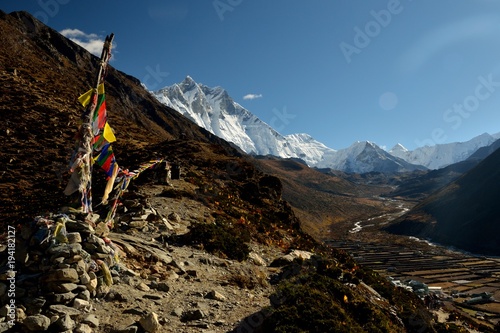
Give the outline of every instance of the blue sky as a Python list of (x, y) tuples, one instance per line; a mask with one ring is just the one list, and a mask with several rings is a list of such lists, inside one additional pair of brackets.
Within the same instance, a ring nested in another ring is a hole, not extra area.
[[(485, 132), (500, 133), (500, 2), (491, 0), (318, 0), (309, 2), (293, 0), (225, 0), (191, 1), (172, 0), (120, 1), (37, 0), (3, 2), (0, 7), (3, 11), (26, 10), (56, 30), (74, 29), (72, 38), (98, 40), (93, 45), (100, 51), (102, 37), (114, 31), (116, 44), (112, 65), (144, 82), (151, 90), (181, 82), (188, 74), (197, 82), (212, 86), (222, 86), (239, 103), (283, 134), (306, 132), (333, 149), (346, 148), (356, 140), (369, 140), (388, 148), (399, 142), (410, 149), (427, 144), (465, 141)], [(248, 95), (255, 95), (253, 99), (243, 99)]]

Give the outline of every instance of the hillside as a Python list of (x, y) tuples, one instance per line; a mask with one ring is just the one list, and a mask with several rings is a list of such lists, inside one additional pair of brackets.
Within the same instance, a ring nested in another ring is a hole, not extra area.
[[(76, 98), (89, 89), (94, 79), (98, 59), (80, 47), (25, 13), (13, 13), (12, 15), (0, 14), (0, 40), (3, 46), (0, 55), (0, 107), (1, 113), (0, 132), (2, 136), (1, 173), (1, 199), (4, 204), (0, 209), (1, 221), (5, 222), (12, 216), (31, 216), (35, 213), (56, 207), (65, 201), (60, 189), (74, 145), (74, 137), (78, 128), (82, 109)], [(131, 147), (141, 148), (148, 144), (182, 136), (204, 142), (212, 141), (224, 144), (221, 140), (195, 125), (171, 109), (160, 104), (142, 88), (138, 80), (110, 67), (106, 80), (107, 97), (109, 120), (119, 139), (113, 146), (117, 156)], [(126, 167), (136, 167), (122, 160), (117, 162)], [(38, 200), (42, 195), (46, 198), (42, 204)]]
[(289, 202), (298, 216), (303, 221), (302, 226), (307, 232), (319, 239), (327, 239), (332, 236), (329, 232), (340, 225), (393, 211), (393, 207), (385, 205), (377, 196), (389, 191), (388, 187), (366, 185), (349, 181), (340, 176), (320, 172), (292, 159), (283, 159), (271, 157), (261, 157), (256, 160), (258, 168), (264, 172), (278, 177), (283, 184), (283, 198)]
[[(75, 98), (90, 88), (97, 62), (89, 53), (24, 12), (7, 14), (0, 12), (0, 110), (2, 117), (0, 131), (4, 139), (0, 156), (2, 163), (1, 223), (5, 231), (0, 238), (0, 299), (4, 305), (10, 300), (8, 290), (14, 283), (17, 293), (13, 326), (6, 320), (0, 322), (0, 331), (21, 332), (54, 331), (59, 332), (238, 332), (252, 330), (270, 332), (400, 332), (439, 331), (425, 305), (413, 294), (396, 287), (376, 273), (357, 265), (348, 254), (317, 242), (301, 228), (301, 222), (283, 195), (283, 185), (278, 178), (258, 169), (255, 160), (155, 100), (140, 84), (138, 80), (112, 68), (106, 74), (108, 119), (118, 139), (113, 146), (119, 166), (133, 170), (153, 158), (163, 158), (181, 167), (181, 177), (167, 185), (161, 177), (161, 169), (148, 168), (131, 184), (118, 204), (118, 213), (109, 226), (102, 217), (111, 209), (109, 204), (96, 205), (94, 214), (80, 214), (78, 196), (65, 197), (61, 194), (68, 179), (67, 162), (73, 149), (73, 139), (82, 111)], [(94, 194), (102, 193), (104, 174), (94, 169)], [(344, 193), (352, 184), (332, 178)], [(310, 181), (327, 181), (314, 174)], [(323, 192), (331, 185), (317, 184)], [(292, 319), (297, 313), (297, 303), (303, 315)], [(15, 255), (11, 250), (11, 243), (15, 245)]]
[(497, 150), (468, 172), (450, 184), (431, 195), (386, 229), (390, 232), (428, 238), (435, 242), (453, 246), (470, 252), (491, 255), (500, 255), (499, 238), (500, 215), (497, 200), (500, 195), (500, 190), (496, 184), (500, 179), (500, 171), (498, 167), (500, 160), (500, 151)]

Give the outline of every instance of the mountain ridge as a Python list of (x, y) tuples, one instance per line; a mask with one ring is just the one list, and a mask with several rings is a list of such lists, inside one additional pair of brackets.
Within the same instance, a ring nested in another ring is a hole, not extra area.
[[(219, 86), (211, 88), (207, 86), (196, 82), (191, 76), (187, 76), (182, 82), (150, 92), (162, 103), (176, 110), (215, 135), (235, 144), (248, 154), (257, 155), (272, 155), (284, 158), (299, 158), (305, 161), (310, 167), (327, 168), (353, 173), (380, 172), (384, 173), (405, 172), (426, 169), (438, 169), (466, 159), (478, 149), (492, 143), (495, 137), (485, 133), (468, 141), (446, 144), (440, 144), (430, 147), (426, 146), (410, 151), (398, 143), (388, 153), (371, 141), (359, 141), (344, 149), (333, 149), (314, 139), (311, 135), (304, 133), (282, 135), (268, 124), (264, 122), (233, 100), (223, 88)], [(360, 142), (364, 142), (368, 149), (359, 149)]]

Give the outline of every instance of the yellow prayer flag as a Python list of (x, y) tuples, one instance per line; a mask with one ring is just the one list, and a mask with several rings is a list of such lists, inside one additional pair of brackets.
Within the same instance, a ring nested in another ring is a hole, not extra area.
[[(81, 95), (78, 99), (79, 102), (85, 107), (90, 103), (92, 95), (95, 89), (90, 89), (90, 90)], [(104, 85), (102, 82), (98, 87), (98, 94), (104, 94)]]
[(103, 134), (104, 138), (107, 142), (111, 143), (116, 141), (116, 138), (112, 130), (112, 129), (106, 121), (103, 131)]

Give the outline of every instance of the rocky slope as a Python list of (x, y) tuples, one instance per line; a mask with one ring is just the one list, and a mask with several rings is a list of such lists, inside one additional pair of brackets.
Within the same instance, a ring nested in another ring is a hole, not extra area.
[[(18, 332), (54, 331), (59, 332), (243, 332), (317, 331), (384, 332), (416, 332), (423, 329), (434, 333), (432, 319), (420, 300), (410, 293), (397, 289), (377, 274), (359, 267), (348, 255), (317, 242), (300, 228), (301, 222), (282, 196), (283, 185), (277, 178), (259, 171), (250, 157), (155, 100), (134, 78), (110, 68), (106, 80), (109, 120), (118, 139), (113, 145), (119, 166), (132, 170), (154, 158), (162, 158), (181, 166), (181, 179), (165, 185), (158, 169), (148, 169), (132, 182), (119, 204), (118, 213), (109, 227), (102, 219), (110, 210), (110, 205), (96, 205), (93, 215), (78, 214), (79, 198), (60, 195), (68, 178), (65, 168), (81, 112), (75, 98), (89, 89), (97, 60), (78, 46), (23, 12), (8, 14), (0, 13), (0, 90), (1, 132), (4, 140), (0, 156), (2, 163), (2, 225), (6, 231), (0, 238), (0, 297), (2, 305), (15, 303), (15, 308), (1, 306), (0, 330)], [(95, 169), (93, 193), (101, 193), (104, 186), (104, 175)], [(303, 305), (303, 316), (291, 321), (289, 317), (298, 301)]]

